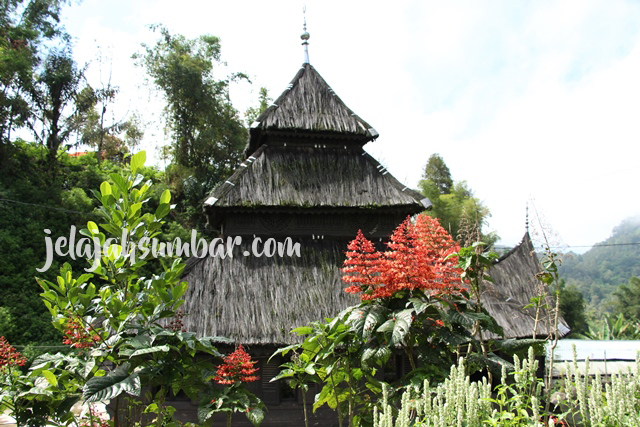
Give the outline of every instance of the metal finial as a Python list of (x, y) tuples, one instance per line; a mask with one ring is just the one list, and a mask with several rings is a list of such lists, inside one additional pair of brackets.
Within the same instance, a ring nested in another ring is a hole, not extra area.
[(527, 200), (526, 207), (526, 218), (525, 223), (526, 231), (528, 234), (529, 230), (529, 213), (528, 202)]
[(307, 31), (306, 20), (306, 6), (307, 5), (303, 6), (303, 15), (304, 19), (303, 30), (304, 31), (302, 35), (301, 34), (302, 43), (304, 51), (304, 63), (310, 63), (309, 59), (308, 48), (308, 41), (310, 37), (310, 35)]

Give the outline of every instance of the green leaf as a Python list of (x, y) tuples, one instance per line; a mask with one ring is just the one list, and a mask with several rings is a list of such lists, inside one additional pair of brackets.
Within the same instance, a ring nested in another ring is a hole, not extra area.
[(137, 170), (143, 166), (145, 166), (144, 165), (146, 161), (146, 153), (145, 151), (141, 151), (131, 156), (130, 166), (132, 174), (136, 174)]
[(126, 180), (120, 175), (116, 173), (114, 173), (109, 175), (115, 184), (122, 193), (126, 194), (128, 190), (128, 185)]
[(111, 185), (106, 181), (105, 181), (100, 185), (100, 189), (102, 197), (104, 197), (112, 194), (112, 192)]
[(311, 334), (313, 332), (313, 328), (310, 326), (302, 326), (304, 327), (300, 327), (292, 329), (292, 332), (297, 334), (298, 336), (307, 335)]
[(116, 368), (116, 369), (105, 376), (99, 377), (93, 377), (87, 381), (83, 389), (83, 400), (88, 403), (109, 400), (114, 398), (125, 392), (135, 396), (139, 396), (141, 389), (141, 383), (137, 372), (129, 373), (130, 365), (126, 363)]
[(198, 407), (197, 414), (199, 423), (204, 423), (216, 413), (215, 409), (210, 408), (208, 404), (203, 402)]
[(137, 350), (133, 352), (130, 356), (130, 358), (132, 358), (136, 356), (158, 352), (168, 352), (171, 348), (167, 345), (164, 345), (160, 346), (156, 346)]
[(160, 204), (169, 204), (171, 200), (171, 194), (169, 190), (167, 189), (168, 190), (164, 190), (160, 198)]
[(396, 345), (401, 343), (409, 332), (411, 319), (411, 310), (403, 310), (395, 314), (393, 318), (386, 321), (383, 325), (378, 328), (377, 332), (391, 332), (391, 336), (390, 345)]
[(92, 235), (95, 235), (99, 233), (99, 229), (96, 223), (92, 221), (88, 221), (87, 224), (87, 228)]
[(56, 377), (51, 371), (47, 370), (42, 370), (41, 373), (49, 383), (52, 386), (57, 386), (58, 382)]
[(265, 416), (264, 412), (261, 408), (257, 407), (253, 408), (249, 408), (249, 410), (246, 414), (247, 418), (256, 427), (260, 425)]
[(168, 204), (160, 204), (157, 209), (155, 213), (156, 218), (160, 219), (166, 216), (170, 211), (170, 205)]
[(142, 206), (142, 203), (133, 203), (129, 208), (129, 215), (130, 217), (134, 217), (140, 210)]
[(363, 352), (361, 360), (365, 366), (370, 365), (372, 361), (380, 361), (382, 365), (387, 361), (391, 354), (391, 350), (385, 346), (383, 347), (374, 347), (366, 348)]

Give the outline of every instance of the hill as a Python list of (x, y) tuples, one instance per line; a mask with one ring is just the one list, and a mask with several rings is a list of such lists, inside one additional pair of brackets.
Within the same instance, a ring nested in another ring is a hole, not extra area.
[(565, 259), (560, 269), (561, 276), (570, 284), (574, 284), (583, 294), (586, 300), (592, 304), (597, 304), (607, 299), (618, 285), (627, 283), (632, 276), (640, 277), (640, 214), (626, 219), (614, 229), (611, 236), (606, 240), (595, 245), (592, 249), (581, 255), (571, 253)]

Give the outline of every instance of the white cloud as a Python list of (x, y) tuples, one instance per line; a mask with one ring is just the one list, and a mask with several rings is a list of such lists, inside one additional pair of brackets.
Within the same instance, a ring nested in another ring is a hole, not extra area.
[[(606, 238), (611, 229), (626, 216), (640, 211), (633, 187), (637, 174), (640, 101), (640, 41), (639, 36), (640, 2), (591, 0), (519, 2), (501, 1), (424, 2), (407, 0), (388, 2), (334, 1), (306, 2), (311, 62), (346, 103), (380, 132), (381, 138), (366, 148), (388, 166), (393, 174), (410, 185), (416, 185), (428, 156), (436, 151), (444, 157), (455, 179), (466, 180), (493, 212), (492, 225), (508, 244), (515, 244), (524, 232), (524, 204), (531, 197), (568, 244), (590, 244)], [(123, 88), (123, 111), (141, 104), (144, 111), (155, 111), (148, 144), (159, 144), (163, 137), (157, 100), (140, 89), (143, 74), (128, 58), (144, 42), (153, 43), (155, 36), (145, 28), (150, 23), (163, 23), (172, 31), (192, 38), (207, 32), (219, 36), (230, 71), (245, 71), (255, 84), (232, 87), (232, 98), (241, 111), (256, 102), (258, 88), (265, 85), (275, 98), (292, 78), (303, 59), (300, 44), (302, 0), (217, 2), (141, 0), (135, 2), (87, 0), (68, 9), (68, 29), (78, 37), (76, 52), (85, 61), (95, 56), (95, 44), (114, 47), (114, 82)]]

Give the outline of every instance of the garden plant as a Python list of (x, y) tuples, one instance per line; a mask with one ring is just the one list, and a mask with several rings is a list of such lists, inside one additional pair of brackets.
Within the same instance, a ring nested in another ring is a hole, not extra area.
[[(81, 232), (85, 238), (99, 242), (99, 262), (94, 272), (75, 275), (68, 263), (63, 266), (55, 282), (37, 279), (43, 291), (42, 298), (52, 317), (54, 326), (64, 335), (64, 343), (71, 346), (72, 352), (42, 355), (26, 370), (21, 367), (23, 360), (8, 345), (1, 372), (0, 410), (8, 409), (19, 425), (81, 425), (71, 408), (75, 403), (107, 403), (113, 416), (110, 422), (113, 426), (154, 425), (171, 426), (180, 424), (173, 420), (174, 409), (165, 405), (167, 396), (183, 393), (200, 403), (199, 414), (203, 421), (216, 412), (244, 412), (254, 424), (259, 424), (264, 415), (262, 402), (244, 388), (241, 381), (222, 387), (212, 385), (223, 357), (213, 343), (231, 343), (223, 337), (198, 337), (182, 328), (180, 307), (188, 284), (180, 279), (185, 265), (181, 258), (155, 257), (153, 251), (134, 254), (134, 246), (151, 249), (151, 240), (159, 234), (165, 218), (171, 211), (171, 193), (166, 189), (160, 196), (160, 203), (155, 211), (147, 211), (146, 206), (152, 193), (152, 182), (146, 181), (138, 171), (145, 163), (145, 152), (131, 156), (129, 175), (110, 174), (110, 182), (105, 181), (95, 193), (102, 205), (98, 210), (103, 222), (98, 225), (91, 220)], [(88, 411), (88, 425), (104, 422), (94, 418), (92, 411)], [(122, 239), (126, 235), (131, 245), (124, 245)]]

